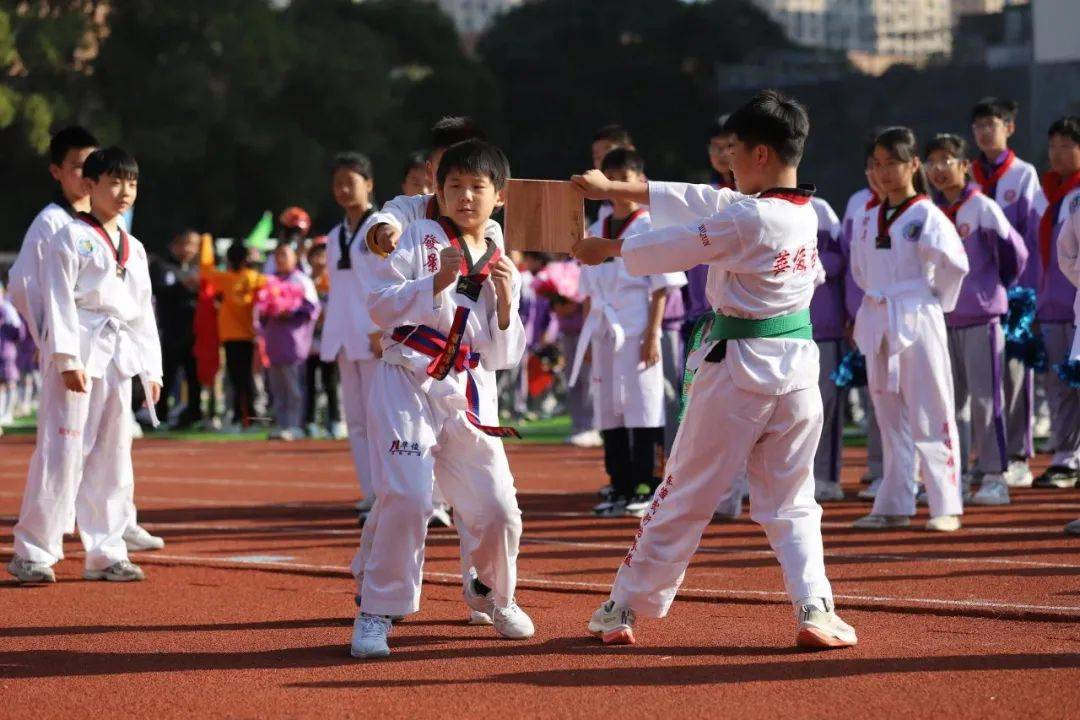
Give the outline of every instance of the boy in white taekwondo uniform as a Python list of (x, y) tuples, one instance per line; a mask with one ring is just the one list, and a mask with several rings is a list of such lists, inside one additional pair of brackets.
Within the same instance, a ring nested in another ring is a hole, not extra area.
[[(980, 152), (971, 164), (973, 175), (983, 194), (997, 203), (1010, 224), (1025, 241), (1029, 259), (1015, 285), (1038, 291), (1042, 269), (1038, 254), (1038, 230), (1040, 209), (1045, 204), (1036, 167), (1018, 157), (1008, 146), (1009, 138), (1015, 133), (1018, 104), (1004, 98), (986, 97), (977, 102), (972, 111), (972, 133)], [(1006, 431), (1009, 459), (1005, 482), (1012, 486), (1030, 486), (1034, 480), (1027, 461), (1034, 453), (1032, 428), (1035, 407), (1034, 374), (1019, 358), (1007, 358), (1004, 385)]]
[(369, 400), (368, 427), (372, 447), (378, 518), (364, 572), (351, 650), (355, 657), (387, 656), (391, 616), (405, 616), (418, 610), (427, 519), (431, 516), (434, 476), (455, 508), (464, 548), (478, 575), (463, 589), (467, 605), (492, 617), (497, 634), (507, 638), (527, 638), (535, 632), (530, 618), (513, 602), (521, 521), (512, 476), (500, 438), (516, 431), (487, 423), (497, 422), (495, 371), (518, 364), (524, 352), (524, 331), (516, 306), (521, 277), (484, 231), (509, 176), (509, 164), (500, 149), (475, 139), (454, 145), (443, 157), (437, 176), (446, 217), (411, 224), (387, 262), (380, 264), (368, 305), (375, 324), (392, 330), (384, 334), (383, 353)]
[[(663, 366), (660, 355), (660, 328), (668, 290), (686, 285), (685, 273), (660, 273), (638, 278), (629, 274), (622, 260), (617, 258), (598, 266), (582, 268), (581, 293), (587, 297), (588, 312), (580, 337), (569, 382), (572, 387), (579, 380), (583, 359), (591, 339), (595, 424), (604, 440), (604, 463), (613, 488), (613, 495), (595, 508), (597, 515), (611, 517), (643, 515), (654, 491), (658, 455), (662, 455), (665, 419)], [(618, 200), (612, 204), (613, 212), (590, 226), (589, 235), (615, 239), (626, 238), (651, 230), (648, 210), (630, 201)], [(600, 169), (608, 179), (618, 182), (644, 182), (644, 161), (636, 151), (622, 148), (606, 153)]]
[[(70, 126), (57, 132), (50, 141), (50, 173), (59, 186), (56, 199), (48, 204), (35, 218), (28, 229), (16, 260), (10, 269), (8, 293), (21, 316), (26, 320), (29, 332), (35, 344), (40, 348), (45, 319), (45, 310), (40, 278), (42, 261), (45, 255), (48, 241), (57, 231), (71, 222), (82, 212), (90, 211), (90, 201), (87, 187), (81, 174), (86, 159), (98, 146), (97, 140), (89, 131), (79, 126)], [(134, 505), (131, 509), (131, 524), (124, 534), (124, 539), (130, 551), (156, 550), (164, 547), (164, 539), (153, 535), (137, 524)], [(75, 513), (73, 506), (68, 509), (68, 533), (74, 532)], [(124, 230), (123, 218), (119, 218), (120, 227)]]
[(1045, 375), (1047, 398), (1049, 403), (1054, 451), (1050, 466), (1033, 482), (1036, 487), (1073, 488), (1080, 480), (1080, 390), (1063, 381), (1054, 368), (1068, 358), (1074, 339), (1076, 319), (1075, 315), (1076, 287), (1059, 260), (1057, 245), (1067, 222), (1076, 223), (1076, 217), (1080, 210), (1080, 116), (1066, 116), (1054, 122), (1048, 132), (1050, 169), (1043, 178), (1046, 206), (1040, 220), (1038, 234), (1038, 250), (1043, 269), (1038, 295), (1037, 316), (1051, 367)]
[[(361, 236), (372, 253), (367, 262), (377, 264), (392, 253), (403, 231), (413, 223), (422, 220), (436, 220), (443, 215), (437, 194), (411, 196), (401, 195), (389, 201), (366, 219)], [(431, 180), (430, 185), (435, 188), (436, 174), (443, 154), (454, 144), (471, 139), (482, 139), (483, 134), (469, 117), (443, 117), (431, 128), (430, 147), (426, 165)], [(363, 569), (371, 549), (370, 543), (378, 521), (377, 505), (367, 514), (360, 547), (352, 563), (352, 571), (359, 589), (363, 584)], [(449, 513), (450, 507), (442, 491), (440, 480), (436, 478), (433, 499), (433, 514), (429, 523), (448, 527), (454, 524)], [(467, 585), (475, 575), (466, 547), (471, 544), (464, 539), (469, 529), (455, 525), (460, 540), (463, 584)], [(501, 225), (489, 219), (484, 231), (486, 237), (491, 238), (502, 252), (504, 245)], [(475, 625), (490, 625), (492, 620), (484, 614), (470, 609), (468, 622)]]
[(879, 206), (869, 209), (856, 224), (851, 250), (852, 274), (865, 293), (855, 321), (854, 339), (866, 359), (868, 382), (884, 444), (884, 477), (874, 501), (872, 513), (855, 521), (855, 527), (871, 529), (907, 526), (916, 510), (915, 486), (916, 468), (925, 484), (931, 516), (927, 530), (948, 531), (959, 529), (962, 510), (959, 445), (955, 421), (955, 402), (944, 315), (955, 308), (968, 263), (964, 247), (951, 221), (924, 195), (916, 192), (915, 184), (923, 185), (915, 135), (908, 128), (894, 127), (880, 134), (874, 146), (874, 174), (886, 197)]
[(820, 525), (821, 509), (814, 499), (813, 461), (823, 419), (818, 385), (818, 349), (813, 342), (808, 310), (818, 274), (816, 246), (817, 217), (809, 202), (813, 188), (797, 185), (797, 170), (809, 125), (804, 108), (773, 91), (764, 91), (731, 115), (727, 125), (736, 136), (731, 162), (739, 191), (757, 194), (749, 198), (725, 189), (670, 183), (613, 184), (597, 172), (573, 179), (589, 198), (628, 197), (650, 205), (657, 230), (620, 241), (591, 238), (579, 242), (573, 253), (589, 265), (620, 254), (633, 274), (649, 274), (709, 264), (708, 299), (717, 310), (709, 337), (692, 363), (700, 362), (663, 482), (616, 577), (610, 598), (593, 615), (588, 630), (608, 643), (632, 643), (635, 616), (665, 617), (714, 508), (745, 464), (749, 477), (752, 519), (762, 525), (782, 567), (786, 588), (795, 606), (798, 645), (812, 647), (842, 647), (856, 644), (855, 632), (834, 613), (831, 587), (825, 573)]
[(137, 375), (142, 382), (152, 414), (161, 386), (161, 352), (153, 311), (147, 260), (144, 246), (118, 226), (117, 219), (135, 201), (138, 170), (135, 160), (117, 147), (90, 154), (82, 172), (91, 189), (92, 214), (83, 214), (48, 240), (41, 262), (41, 284), (45, 318), (41, 349), (44, 362), (41, 408), (36, 447), (31, 461), (19, 521), (14, 530), (14, 556), (8, 569), (20, 580), (55, 581), (51, 566), (61, 558), (68, 513), (56, 511), (74, 502), (81, 539), (86, 550), (85, 578), (118, 581), (143, 580), (143, 572), (129, 561), (123, 535), (131, 520), (133, 481), (130, 426), (131, 378)]
[(375, 499), (371, 481), (372, 473), (366, 426), (367, 399), (380, 353), (378, 342), (379, 331), (372, 321), (366, 307), (366, 298), (370, 288), (370, 251), (363, 239), (369, 218), (375, 212), (369, 200), (373, 187), (373, 174), (370, 159), (359, 153), (348, 152), (338, 155), (333, 161), (331, 173), (333, 198), (345, 213), (345, 219), (327, 233), (327, 265), (330, 275), (330, 290), (326, 309), (320, 353), (323, 362), (337, 362), (341, 379), (343, 405), (354, 466), (363, 496), (357, 508), (362, 518), (370, 511)]
[(971, 500), (977, 505), (1001, 505), (1010, 503), (1005, 474), (1008, 465), (1007, 432), (1004, 415), (1003, 374), (1005, 355), (1005, 341), (1000, 319), (1008, 310), (1007, 290), (1018, 278), (1029, 258), (1025, 241), (1010, 224), (997, 204), (981, 192), (978, 185), (968, 182), (969, 164), (964, 140), (957, 135), (941, 134), (929, 141), (925, 153), (928, 176), (939, 194), (935, 199), (955, 226), (964, 245), (970, 268), (963, 281), (955, 310), (945, 315), (955, 391), (962, 469), (966, 474), (972, 450), (976, 456), (974, 468), (982, 477), (982, 486)]

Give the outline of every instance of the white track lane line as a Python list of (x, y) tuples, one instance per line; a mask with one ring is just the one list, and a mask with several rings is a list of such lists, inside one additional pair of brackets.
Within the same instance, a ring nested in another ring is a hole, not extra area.
[[(838, 594), (835, 599), (893, 606), (905, 603), (922, 607), (963, 608), (989, 610), (1054, 612), (1074, 614), (1080, 621), (1080, 606), (1062, 606), (1015, 603), (979, 599), (959, 600), (936, 598)], [(339, 565), (328, 565), (291, 562), (269, 562), (256, 565), (223, 559), (195, 556), (155, 553), (139, 555), (139, 562), (154, 564), (187, 564), (239, 569), (273, 569), (313, 571), (352, 577), (348, 567)], [(748, 589), (724, 589), (683, 587), (678, 591), (681, 597), (727, 597), (743, 599), (762, 598), (787, 599), (787, 593), (779, 591)], [(518, 587), (537, 589), (552, 588), (594, 590), (603, 595), (610, 591), (610, 584), (579, 581), (554, 580), (531, 577), (518, 577)], [(451, 585), (461, 583), (461, 574), (426, 571), (424, 575), (426, 579), (437, 579)]]

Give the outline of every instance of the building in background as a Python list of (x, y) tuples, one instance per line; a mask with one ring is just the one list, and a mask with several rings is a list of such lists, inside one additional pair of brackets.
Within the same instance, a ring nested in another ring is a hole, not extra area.
[(783, 28), (788, 38), (804, 46), (846, 52), (850, 61), (867, 74), (880, 74), (894, 64), (904, 64), (919, 67), (946, 61), (951, 54), (953, 14), (951, 0), (752, 0)]
[[(953, 53), (952, 63), (960, 65), (974, 65), (995, 68), (1026, 66), (1033, 62), (1032, 5), (1026, 4), (1014, 4), (1001, 6), (998, 12), (958, 15), (954, 30)], [(979, 3), (987, 6), (993, 3)]]
[(999, 13), (1008, 7), (1015, 6), (1028, 5), (1030, 0), (952, 0), (952, 7), (954, 19), (963, 16)]

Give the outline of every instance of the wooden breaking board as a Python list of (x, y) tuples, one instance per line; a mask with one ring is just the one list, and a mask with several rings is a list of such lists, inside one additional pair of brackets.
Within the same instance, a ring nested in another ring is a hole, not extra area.
[(584, 236), (585, 218), (582, 198), (569, 181), (510, 179), (508, 183), (505, 200), (506, 223), (505, 232), (505, 243), (508, 250), (525, 250), (555, 253), (569, 253), (573, 245)]

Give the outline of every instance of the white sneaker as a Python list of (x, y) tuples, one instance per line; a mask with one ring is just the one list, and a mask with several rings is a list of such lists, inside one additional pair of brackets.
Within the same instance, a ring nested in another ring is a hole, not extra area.
[(496, 607), (491, 617), (492, 623), (497, 634), (506, 639), (526, 639), (532, 637), (535, 633), (535, 627), (533, 621), (517, 604), (512, 601), (505, 607)]
[(485, 594), (481, 594), (476, 587), (476, 577), (463, 585), (463, 597), (466, 604), (472, 611), (486, 615), (490, 618), (494, 616), (495, 608), (494, 601), (490, 590)]
[(304, 431), (305, 436), (310, 439), (320, 439), (326, 436), (325, 431), (318, 424), (313, 422), (314, 423), (308, 423)]
[(566, 438), (564, 442), (569, 445), (581, 448), (594, 448), (602, 446), (602, 439), (596, 430), (586, 430), (571, 435)]
[(488, 614), (470, 609), (467, 623), (471, 626), (489, 626), (493, 625), (493, 620)]
[(163, 538), (153, 535), (139, 525), (134, 525), (125, 530), (122, 537), (129, 552), (135, 552), (157, 550), (164, 548), (165, 544)]
[(636, 643), (633, 631), (633, 626), (636, 619), (636, 613), (629, 607), (616, 605), (614, 600), (608, 599), (593, 614), (588, 624), (589, 633), (601, 639), (605, 644), (622, 645), (631, 645)]
[[(282, 439), (282, 435), (286, 432), (284, 428), (282, 428), (275, 426), (268, 431), (267, 436), (267, 440), (278, 440)], [(244, 430), (241, 428), (241, 433)]]
[(96, 570), (85, 569), (83, 575), (84, 580), (104, 580), (112, 582), (131, 582), (144, 580), (145, 576), (141, 568), (128, 560), (121, 560), (105, 568)]
[(51, 567), (43, 563), (32, 562), (18, 555), (14, 555), (7, 566), (8, 572), (23, 583), (56, 583), (55, 574)]
[(1008, 486), (1003, 476), (999, 474), (988, 474), (983, 477), (983, 485), (973, 497), (972, 502), (977, 505), (992, 506), (1008, 505), (1010, 501)]
[(142, 426), (132, 417), (131, 424), (131, 435), (132, 439), (142, 439), (144, 436), (144, 432)]
[(388, 656), (390, 652), (387, 641), (392, 625), (388, 617), (359, 612), (354, 622), (350, 651), (351, 656), (355, 658), (379, 658)]
[(902, 515), (893, 515), (875, 514), (871, 513), (854, 521), (851, 527), (859, 529), (872, 529), (874, 530), (909, 527), (910, 523), (910, 517)]
[(348, 432), (346, 424), (339, 421), (340, 422), (333, 423), (330, 430), (331, 437), (335, 440), (345, 440), (348, 436)]
[(433, 514), (428, 523), (428, 527), (443, 527), (448, 528), (453, 527), (453, 521), (449, 511), (451, 509), (446, 505), (434, 505)]
[(823, 649), (851, 647), (857, 645), (857, 637), (853, 628), (842, 620), (834, 611), (832, 602), (826, 599), (812, 598), (804, 598), (796, 603), (795, 609), (797, 624), (796, 645), (804, 648)]
[(869, 486), (858, 493), (858, 498), (865, 500), (874, 500), (883, 481), (883, 477), (874, 477)]
[(844, 491), (838, 482), (822, 481), (815, 481), (815, 501), (820, 502), (839, 501), (845, 498)]
[(924, 528), (929, 531), (944, 532), (953, 532), (961, 529), (961, 522), (959, 516), (951, 515), (943, 515), (929, 519)]
[(1026, 459), (1014, 459), (1009, 462), (1008, 468), (1005, 473), (1005, 481), (1008, 487), (1031, 487), (1034, 481), (1034, 477)]
[(1076, 535), (1080, 535), (1080, 518), (1065, 525), (1064, 530), (1066, 534)]

